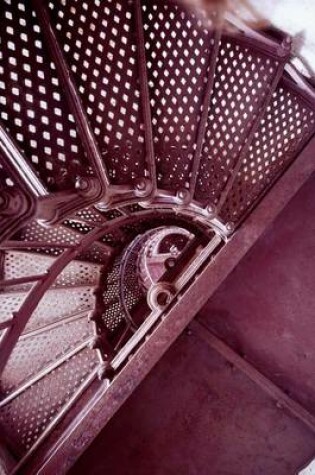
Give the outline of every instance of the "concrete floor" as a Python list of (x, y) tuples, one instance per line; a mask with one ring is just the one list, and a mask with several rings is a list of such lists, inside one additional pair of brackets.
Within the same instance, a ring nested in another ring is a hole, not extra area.
[[(110, 475), (292, 475), (315, 455), (315, 436), (300, 422), (280, 407), (241, 372), (234, 368), (193, 334), (183, 334), (172, 347), (72, 469), (71, 474)], [(315, 176), (313, 176), (210, 300), (198, 316), (209, 328), (241, 353), (276, 384), (315, 414), (315, 351), (314, 347), (315, 319)]]

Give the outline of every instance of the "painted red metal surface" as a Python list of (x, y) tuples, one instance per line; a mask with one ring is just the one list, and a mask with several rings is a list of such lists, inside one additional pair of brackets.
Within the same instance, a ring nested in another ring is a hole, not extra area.
[[(145, 0), (76, 2), (7, 0), (1, 12), (2, 27), (0, 57), (0, 219), (4, 224), (3, 239), (12, 238), (0, 248), (0, 368), (2, 372), (0, 418), (6, 444), (18, 461), (17, 471), (63, 472), (86, 447), (262, 233), (314, 168), (315, 94), (312, 85), (291, 66), (290, 40), (286, 34), (271, 28), (257, 33), (218, 9), (196, 10), (174, 0), (149, 2)], [(164, 255), (155, 244), (161, 232), (177, 228), (163, 242)], [(182, 249), (177, 236), (190, 236)], [(24, 222), (36, 213), (35, 221)], [(245, 225), (233, 233), (247, 217)]]
[[(38, 457), (29, 466), (31, 470), (36, 471), (42, 466), (44, 474), (46, 470), (52, 472), (57, 469), (66, 472), (76, 459), (92, 441), (121, 406), (158, 361), (166, 350), (175, 340), (194, 316), (197, 308), (201, 309), (211, 295), (215, 292), (230, 273), (272, 222), (289, 201), (315, 170), (315, 166), (313, 158), (314, 146), (314, 140), (290, 169), (264, 199), (248, 219), (248, 225), (241, 228), (233, 238), (228, 246), (224, 247), (215, 260), (207, 267), (196, 281), (175, 305), (174, 309), (133, 357), (125, 368), (119, 373), (111, 386), (107, 388), (105, 383), (94, 392), (88, 394), (80, 407), (81, 411), (76, 420), (65, 419), (65, 425), (48, 441), (47, 446), (39, 450)], [(310, 450), (313, 446), (311, 441)]]

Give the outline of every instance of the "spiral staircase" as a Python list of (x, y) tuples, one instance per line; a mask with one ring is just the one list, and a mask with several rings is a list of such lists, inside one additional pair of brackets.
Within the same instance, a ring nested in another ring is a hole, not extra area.
[[(72, 0), (1, 0), (0, 87), (0, 334), (0, 396), (0, 451), (3, 473), (63, 473), (116, 410), (116, 402), (131, 393), (150, 344), (159, 356), (170, 342), (154, 341), (156, 330), (167, 321), (173, 325), (178, 335), (182, 327), (176, 327), (176, 305), (195, 288), (190, 298), (190, 310), (196, 314), (209, 290), (199, 285), (199, 277), (217, 263), (257, 205), (300, 156), (315, 133), (315, 91), (312, 83), (293, 66), (290, 37), (278, 30), (254, 31), (222, 9), (202, 11), (171, 0), (78, 1)], [(105, 416), (99, 419), (93, 411), (96, 403), (102, 405)], [(141, 350), (143, 355), (133, 370), (129, 368)], [(116, 383), (124, 375), (123, 383)]]

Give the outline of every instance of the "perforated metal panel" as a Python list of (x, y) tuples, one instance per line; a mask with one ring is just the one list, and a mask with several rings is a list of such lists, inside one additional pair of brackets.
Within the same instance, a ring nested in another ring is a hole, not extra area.
[(100, 240), (103, 243), (115, 249), (121, 247), (123, 239), (123, 234), (121, 230), (120, 229), (116, 229), (111, 232), (106, 232), (106, 234), (104, 234)]
[[(80, 238), (80, 234), (71, 231), (64, 227), (60, 226), (56, 226), (48, 228), (41, 225), (35, 221), (33, 221), (26, 226), (19, 234), (17, 238), (22, 241), (37, 241), (51, 244), (53, 249), (53, 244), (57, 244), (60, 245), (64, 244), (69, 245), (74, 245), (79, 243)], [(46, 252), (49, 253), (49, 250)]]
[(237, 222), (255, 202), (259, 195), (267, 189), (272, 182), (293, 160), (315, 131), (315, 102), (311, 103), (304, 98), (293, 83), (287, 80), (282, 80), (274, 94), (259, 128), (250, 147), (249, 152), (245, 157), (233, 187), (227, 198), (225, 205), (222, 210), (222, 218), (227, 221)]
[(104, 279), (102, 292), (97, 302), (100, 306), (101, 310), (100, 319), (106, 330), (106, 331), (113, 332), (118, 328), (120, 324), (124, 322), (125, 314), (120, 299), (120, 284), (119, 286), (120, 271), (121, 255), (116, 260)]
[(30, 378), (37, 375), (39, 371), (43, 369), (71, 350), (75, 348), (81, 343), (87, 340), (92, 334), (92, 326), (88, 321), (87, 315), (77, 320), (65, 323), (61, 322), (59, 326), (42, 332), (38, 334), (20, 339), (13, 351), (1, 378), (1, 394), (2, 398), (10, 393)]
[(10, 134), (16, 141), (45, 186), (52, 191), (69, 189), (73, 188), (77, 176), (85, 176), (92, 173), (81, 144), (73, 117), (67, 105), (55, 67), (46, 48), (43, 36), (30, 2), (7, 0), (2, 2), (1, 13), (0, 87), (0, 116)]
[(83, 287), (65, 288), (58, 288), (47, 291), (33, 314), (26, 327), (26, 332), (34, 329), (60, 320), (68, 316), (74, 315), (79, 312), (92, 310), (94, 307), (94, 302), (93, 287), (87, 286), (81, 286)]
[(148, 174), (146, 163), (146, 153), (144, 141), (144, 128), (140, 103), (139, 70), (137, 51), (137, 41), (135, 33), (134, 2), (127, 0), (114, 2), (110, 0), (104, 1), (96, 0), (79, 2), (73, 1), (61, 2), (57, 0), (49, 1), (52, 21), (74, 77), (109, 174), (111, 183), (132, 185), (137, 178)]
[(44, 256), (38, 256), (37, 254), (21, 252), (17, 251), (5, 251), (4, 268), (4, 279), (9, 280), (7, 279), (19, 278), (25, 276), (29, 276), (43, 273), (47, 271), (51, 265), (56, 259)]
[(195, 196), (198, 201), (204, 202), (217, 203), (224, 186), (232, 171), (241, 150), (245, 144), (250, 130), (268, 92), (277, 70), (278, 61), (274, 58), (262, 53), (238, 40), (224, 35), (221, 41), (217, 63), (212, 94), (200, 164), (200, 170), (198, 175)]
[(27, 296), (27, 292), (11, 292), (9, 293), (0, 293), (0, 323), (7, 320), (12, 317), (12, 313), (17, 311)]
[[(27, 248), (27, 242), (32, 242), (34, 241), (52, 244), (50, 247), (32, 249), (32, 252), (36, 252), (51, 255), (61, 255), (62, 250), (53, 247), (54, 244), (62, 245), (65, 244), (74, 246), (79, 243), (82, 238), (81, 234), (73, 229), (62, 225), (57, 225), (53, 227), (45, 227), (34, 221), (23, 228), (16, 237), (17, 240), (25, 241)], [(93, 243), (88, 249), (78, 255), (77, 259), (101, 264), (107, 262), (107, 256), (104, 252), (104, 248), (98, 247), (97, 243)]]
[(77, 217), (80, 219), (82, 219), (88, 223), (99, 225), (104, 224), (105, 220), (99, 212), (93, 207), (88, 207), (90, 208), (86, 208), (82, 209), (75, 213), (75, 217)]
[[(55, 260), (53, 257), (43, 256), (33, 253), (29, 253), (16, 251), (5, 251), (4, 268), (4, 278), (5, 280), (42, 274), (48, 271), (48, 270)], [(99, 274), (101, 267), (95, 264), (76, 261), (72, 261), (59, 275), (52, 286), (63, 286), (90, 285), (96, 285), (98, 282)], [(14, 290), (25, 290), (30, 288), (31, 284), (24, 284), (14, 285)]]
[(104, 218), (106, 218), (107, 221), (109, 221), (111, 220), (119, 217), (122, 216), (122, 212), (118, 209), (112, 209), (110, 210), (104, 211), (100, 211), (100, 212)]
[(86, 285), (96, 286), (98, 283), (100, 277), (100, 273), (102, 266), (89, 263), (90, 262), (71, 261), (59, 275), (53, 285), (55, 287), (63, 286), (66, 287), (75, 287), (79, 285)]
[[(31, 318), (25, 330), (30, 330), (62, 319), (67, 316), (73, 315), (84, 310), (92, 310), (94, 305), (93, 287), (85, 286), (80, 287), (68, 288), (58, 288), (47, 291)], [(0, 294), (0, 322), (4, 321), (10, 318), (13, 312), (17, 312), (20, 308), (27, 295), (27, 292), (19, 292), (12, 291)]]
[(148, 238), (148, 236), (139, 236), (127, 249), (122, 259), (120, 270), (120, 280), (119, 284), (120, 290), (120, 301), (122, 302), (125, 313), (128, 312), (132, 319), (132, 311), (139, 303), (141, 301), (145, 300), (146, 292), (142, 284), (139, 265), (140, 253)]
[(128, 213), (135, 213), (144, 209), (139, 203), (135, 203), (121, 208), (122, 211), (126, 211)]
[(98, 362), (96, 352), (88, 349), (84, 349), (78, 354), (74, 356), (57, 369), (35, 384), (17, 398), (7, 405), (0, 409), (0, 424), (14, 443), (16, 447), (23, 451), (29, 448), (36, 441), (38, 437), (74, 394), (96, 366)]
[(158, 186), (172, 192), (176, 189), (188, 187), (201, 109), (207, 78), (207, 73), (213, 45), (213, 18), (199, 16), (185, 9), (176, 2), (160, 2), (142, 1), (145, 44), (147, 55), (147, 66), (151, 101), (152, 119)]
[(88, 224), (84, 222), (80, 222), (70, 219), (67, 220), (63, 222), (64, 226), (79, 233), (80, 234), (86, 234), (93, 230), (93, 226)]

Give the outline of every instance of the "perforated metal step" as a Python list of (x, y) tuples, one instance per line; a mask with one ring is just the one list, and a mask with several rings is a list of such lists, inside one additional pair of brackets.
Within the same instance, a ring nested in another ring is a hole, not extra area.
[(282, 72), (283, 59), (280, 52), (279, 56), (273, 56), (267, 51), (263, 51), (255, 45), (250, 45), (240, 39), (224, 35), (221, 40), (216, 67), (212, 93), (200, 163), (200, 168), (196, 182), (195, 199), (207, 203), (217, 204), (227, 181), (233, 171), (243, 147), (256, 120), (260, 109), (264, 107), (264, 102), (271, 88), (274, 88), (278, 80), (278, 71)]
[[(80, 345), (88, 340), (92, 335), (91, 323), (89, 323), (87, 313), (67, 321), (61, 321), (56, 325), (50, 327), (46, 327), (42, 330), (35, 333), (27, 335), (18, 342), (13, 351), (1, 379), (1, 400), (6, 398), (19, 388), (22, 384), (37, 376), (39, 372), (63, 359), (71, 350), (75, 350)], [(0, 407), (3, 403), (0, 400)]]
[[(69, 2), (61, 9), (58, 1), (47, 2), (49, 7), (51, 21), (68, 63), (90, 122), (112, 185), (124, 185), (125, 189), (117, 189), (118, 194), (133, 188), (139, 178), (149, 177), (149, 167), (145, 141), (143, 112), (140, 95), (140, 67), (138, 59), (138, 50), (139, 44), (136, 33), (135, 12), (134, 2), (100, 2), (96, 0), (91, 2)], [(76, 33), (72, 28), (76, 24)]]
[(152, 126), (158, 188), (166, 191), (172, 195), (178, 190), (188, 189), (190, 180), (204, 96), (207, 88), (208, 76), (214, 73), (208, 70), (213, 66), (211, 60), (214, 53), (214, 35), (215, 18), (187, 10), (179, 4), (174, 2), (160, 2), (142, 1), (144, 40), (146, 53), (150, 99), (152, 114)]
[[(93, 287), (84, 285), (71, 288), (59, 288), (48, 290), (38, 305), (26, 329), (29, 331), (42, 326), (58, 321), (75, 313), (92, 310), (94, 305)], [(10, 316), (18, 311), (27, 297), (27, 292), (12, 291), (0, 294), (0, 321), (6, 321)]]
[[(33, 221), (23, 228), (14, 238), (14, 240), (23, 241), (27, 250), (27, 243), (49, 243), (48, 247), (38, 245), (38, 247), (32, 247), (32, 252), (37, 252), (41, 254), (55, 255), (59, 255), (63, 252), (62, 245), (74, 247), (79, 244), (80, 240), (85, 232), (84, 229), (87, 231), (91, 230), (92, 228), (87, 225), (74, 224), (74, 226), (56, 225), (52, 227), (46, 227), (35, 221)], [(81, 253), (78, 254), (78, 259), (98, 264), (106, 264), (108, 257), (107, 249), (95, 242), (91, 244), (90, 248)], [(55, 249), (53, 243), (57, 245)]]
[(49, 52), (35, 13), (30, 2), (26, 4), (21, 1), (5, 1), (1, 9), (1, 19), (2, 29), (1, 33), (2, 43), (0, 54), (0, 116), (6, 129), (13, 137), (47, 190), (52, 191), (62, 191), (74, 189), (77, 177), (91, 175), (93, 170), (85, 155), (73, 115), (67, 104), (54, 63)]
[(307, 143), (315, 131), (315, 98), (307, 94), (302, 94), (293, 81), (285, 76), (280, 82), (274, 94), (246, 155), (243, 159), (233, 185), (222, 208), (221, 215), (224, 220), (237, 222), (244, 218), (251, 209), (259, 196), (267, 191), (274, 180), (281, 175)]
[[(23, 252), (12, 250), (4, 251), (3, 278), (5, 281), (24, 278), (26, 281), (28, 276), (34, 276), (43, 274), (49, 272), (51, 265), (55, 262), (55, 258), (48, 256), (39, 255), (31, 252)], [(59, 275), (52, 285), (54, 287), (73, 287), (83, 285), (89, 285), (94, 286), (98, 284), (99, 276), (102, 266), (100, 265), (79, 261), (72, 261)], [(12, 283), (11, 287), (6, 285), (6, 290), (29, 290), (32, 284), (27, 282), (18, 284)]]
[(85, 348), (77, 354), (72, 357), (46, 376), (30, 387), (18, 397), (13, 400), (0, 409), (0, 422), (3, 430), (5, 430), (7, 437), (15, 448), (16, 453), (23, 452), (31, 447), (53, 420), (58, 413), (60, 413), (76, 394), (80, 395), (80, 389), (90, 377), (98, 362), (96, 353), (92, 350)]

